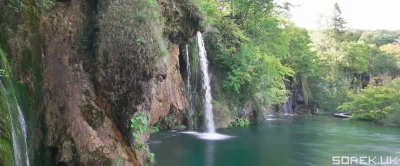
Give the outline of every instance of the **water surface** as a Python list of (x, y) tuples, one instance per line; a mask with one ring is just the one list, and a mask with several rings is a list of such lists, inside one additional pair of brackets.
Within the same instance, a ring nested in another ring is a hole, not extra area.
[(216, 132), (223, 134), (233, 136), (231, 139), (219, 141), (212, 141), (199, 139), (194, 135), (179, 133), (182, 131), (165, 131), (152, 134), (149, 143), (151, 150), (156, 156), (156, 166), (262, 166), (266, 165), (277, 166), (294, 165), (298, 166), (313, 165), (332, 165), (332, 156), (398, 156), (400, 159), (400, 130), (396, 128), (385, 127), (366, 122), (343, 120), (339, 118), (327, 117), (294, 117), (288, 120), (255, 125), (243, 128), (220, 129)]

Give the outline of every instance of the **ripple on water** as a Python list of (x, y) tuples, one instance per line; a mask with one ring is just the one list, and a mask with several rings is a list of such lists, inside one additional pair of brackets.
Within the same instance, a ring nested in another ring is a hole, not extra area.
[(193, 131), (185, 131), (180, 133), (193, 135), (197, 136), (197, 138), (205, 140), (224, 140), (233, 138), (233, 136), (230, 136), (217, 133), (201, 133)]

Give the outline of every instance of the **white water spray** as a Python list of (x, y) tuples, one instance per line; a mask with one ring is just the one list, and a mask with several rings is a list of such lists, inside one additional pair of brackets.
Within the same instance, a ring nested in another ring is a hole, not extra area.
[(212, 102), (211, 104), (212, 98), (211, 94), (210, 79), (208, 67), (208, 61), (206, 56), (206, 52), (204, 43), (201, 32), (197, 32), (197, 35), (199, 50), (200, 61), (201, 69), (203, 77), (203, 88), (205, 92), (204, 105), (204, 106), (206, 129), (208, 133), (215, 133), (215, 129), (213, 117), (212, 106)]

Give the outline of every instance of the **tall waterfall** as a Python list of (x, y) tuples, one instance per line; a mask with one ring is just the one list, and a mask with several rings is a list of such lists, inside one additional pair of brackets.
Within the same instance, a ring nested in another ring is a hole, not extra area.
[[(212, 98), (211, 94), (210, 77), (208, 67), (208, 62), (204, 43), (201, 32), (197, 32), (198, 45), (199, 49), (200, 64), (203, 77), (203, 88), (205, 92), (204, 103), (203, 107), (205, 114), (206, 132), (204, 133), (200, 133), (193, 131), (185, 131), (181, 133), (196, 135), (198, 138), (206, 140), (220, 140), (229, 139), (233, 137), (231, 136), (220, 134), (215, 132), (215, 129), (212, 108), (212, 102), (211, 104)], [(190, 84), (189, 80), (190, 74), (190, 67), (188, 53), (188, 49), (186, 45), (188, 65), (188, 89), (190, 89)]]
[[(27, 141), (27, 130), (25, 120), (21, 109), (19, 105), (17, 100), (13, 94), (9, 92), (1, 80), (0, 82), (1, 86), (3, 91), (4, 91), (4, 98), (6, 103), (7, 103), (10, 120), (12, 131), (13, 147), (14, 157), (14, 161), (16, 166), (29, 166), (29, 159)], [(15, 111), (19, 111), (17, 115)], [(15, 91), (13, 88), (13, 92), (15, 93)]]
[(186, 55), (187, 59), (186, 57), (187, 63), (187, 89), (189, 97), (189, 103), (191, 100), (191, 96), (190, 81), (190, 75), (191, 77), (190, 67), (189, 54), (188, 45), (186, 45)]
[(208, 62), (204, 43), (201, 32), (197, 32), (197, 35), (199, 50), (200, 61), (201, 69), (203, 77), (203, 88), (205, 92), (204, 105), (206, 129), (208, 133), (215, 133), (215, 129), (213, 117), (212, 106), (212, 102), (211, 104), (212, 98), (211, 94), (210, 79), (208, 67)]

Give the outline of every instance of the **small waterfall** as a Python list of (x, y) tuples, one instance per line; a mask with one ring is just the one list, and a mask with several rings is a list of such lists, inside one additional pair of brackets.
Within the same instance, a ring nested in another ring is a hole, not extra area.
[(215, 129), (213, 117), (212, 106), (212, 102), (211, 104), (212, 98), (211, 94), (210, 79), (208, 67), (208, 61), (206, 56), (206, 52), (204, 43), (201, 32), (197, 32), (197, 36), (199, 49), (199, 53), (200, 59), (201, 69), (203, 77), (203, 88), (205, 92), (204, 105), (204, 106), (206, 129), (208, 133), (215, 133)]
[[(9, 112), (12, 130), (13, 147), (14, 157), (15, 166), (29, 166), (29, 159), (27, 141), (27, 130), (25, 120), (21, 109), (16, 98), (11, 94), (10, 94), (5, 86), (1, 80), (0, 82), (1, 86), (4, 92), (4, 96), (8, 107), (8, 112)], [(18, 110), (18, 114), (13, 113)], [(15, 99), (15, 101), (11, 100), (9, 99)]]
[(19, 122), (21, 126), (21, 129), (23, 138), (23, 142), (25, 147), (25, 151), (26, 161), (27, 166), (29, 166), (29, 157), (28, 153), (27, 138), (27, 129), (25, 120), (20, 106), (18, 102), (17, 101), (18, 116)]
[(286, 115), (293, 115), (294, 113), (292, 106), (292, 93), (295, 93), (291, 91), (293, 90), (291, 89), (293, 89), (290, 82), (283, 82), (285, 86), (285, 89), (289, 92), (291, 93), (287, 94), (288, 98), (286, 102), (282, 104), (283, 114)]
[(292, 108), (292, 103), (290, 98), (289, 97), (288, 101), (286, 101), (283, 105), (284, 115), (290, 115), (294, 113), (293, 109)]

